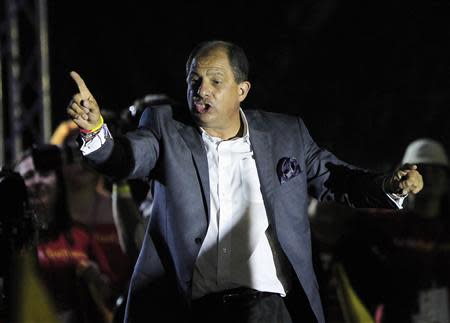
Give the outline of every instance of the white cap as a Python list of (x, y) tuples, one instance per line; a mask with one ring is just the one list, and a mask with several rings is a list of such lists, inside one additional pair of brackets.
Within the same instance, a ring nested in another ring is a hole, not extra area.
[(406, 149), (402, 162), (402, 164), (406, 163), (413, 164), (428, 164), (439, 165), (449, 167), (448, 157), (442, 144), (432, 139), (426, 138), (422, 138), (414, 141), (410, 143)]

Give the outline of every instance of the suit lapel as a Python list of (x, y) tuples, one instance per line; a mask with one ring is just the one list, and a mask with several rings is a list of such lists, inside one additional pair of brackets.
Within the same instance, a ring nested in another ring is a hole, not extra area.
[[(253, 150), (259, 178), (261, 186), (261, 190), (267, 210), (273, 210), (272, 199), (275, 190), (279, 185), (276, 173), (276, 165), (274, 165), (274, 157), (272, 139), (270, 132), (270, 127), (266, 124), (257, 111), (246, 111), (245, 114), (248, 121), (251, 145)], [(210, 200), (209, 171), (206, 153), (199, 130), (193, 124), (178, 123), (178, 130), (181, 136), (191, 151), (199, 180), (202, 186), (203, 200), (207, 216), (208, 224), (210, 213)]]
[(261, 186), (261, 190), (266, 206), (266, 210), (273, 210), (272, 205), (272, 197), (275, 189), (279, 186), (276, 175), (276, 166), (274, 165), (273, 140), (270, 134), (270, 128), (256, 111), (250, 111), (245, 113), (248, 121), (250, 140), (254, 154), (256, 165)]
[(206, 153), (199, 130), (194, 126), (190, 124), (186, 125), (186, 124), (179, 123), (178, 131), (187, 145), (191, 151), (198, 178), (201, 184), (202, 188), (203, 198), (203, 202), (205, 209), (208, 223), (209, 223), (210, 203), (209, 173), (208, 163)]

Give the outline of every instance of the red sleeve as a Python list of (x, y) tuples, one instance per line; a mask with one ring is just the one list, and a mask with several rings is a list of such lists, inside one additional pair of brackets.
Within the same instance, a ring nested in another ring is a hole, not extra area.
[(90, 236), (91, 254), (90, 253), (91, 260), (97, 263), (101, 272), (106, 275), (107, 275), (110, 280), (114, 284), (118, 281), (116, 276), (111, 269), (105, 254), (104, 253), (99, 244), (94, 238), (92, 235), (88, 235)]
[(73, 231), (76, 236), (81, 240), (82, 237), (84, 247), (82, 248), (85, 250), (90, 261), (92, 261), (98, 265), (100, 272), (106, 275), (114, 286), (117, 281), (117, 277), (112, 271), (106, 256), (104, 252), (101, 248), (99, 244), (94, 238), (92, 234), (85, 228), (79, 225), (75, 226)]

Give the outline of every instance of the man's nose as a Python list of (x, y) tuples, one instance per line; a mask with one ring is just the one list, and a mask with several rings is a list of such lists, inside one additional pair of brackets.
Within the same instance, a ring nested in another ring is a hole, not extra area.
[(42, 181), (40, 174), (37, 172), (34, 173), (34, 174), (27, 179), (27, 183), (28, 182), (30, 186), (40, 185)]
[(198, 85), (197, 94), (198, 95), (203, 98), (209, 97), (211, 92), (211, 90), (209, 85), (206, 80), (201, 80)]

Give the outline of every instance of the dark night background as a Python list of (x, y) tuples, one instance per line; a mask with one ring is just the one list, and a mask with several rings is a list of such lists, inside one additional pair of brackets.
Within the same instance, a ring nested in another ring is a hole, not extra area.
[(250, 78), (252, 89), (244, 107), (301, 115), (318, 143), (334, 152), (342, 159), (363, 166), (386, 170), (400, 161), (406, 146), (413, 139), (424, 136), (440, 140), (449, 151), (450, 135), (448, 123), (450, 97), (450, 1), (417, 0), (404, 1), (308, 0), (304, 1), (271, 2), (267, 4), (229, 1), (174, 2), (140, 2), (49, 1), (49, 31), (53, 117), (55, 126), (66, 117), (65, 108), (76, 88), (69, 76), (69, 70), (79, 71), (102, 108), (124, 110), (136, 99), (150, 93), (164, 93), (181, 102), (185, 101), (185, 60), (195, 44), (203, 40), (218, 39), (230, 40), (242, 46), (250, 59)]

